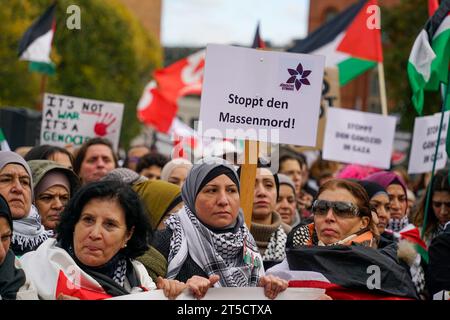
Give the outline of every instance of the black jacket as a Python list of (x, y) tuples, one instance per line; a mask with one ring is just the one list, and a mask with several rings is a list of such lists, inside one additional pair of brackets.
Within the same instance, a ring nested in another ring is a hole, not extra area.
[(450, 225), (447, 226), (443, 233), (433, 239), (429, 248), (429, 264), (426, 273), (426, 280), (431, 298), (436, 293), (443, 290), (450, 290)]

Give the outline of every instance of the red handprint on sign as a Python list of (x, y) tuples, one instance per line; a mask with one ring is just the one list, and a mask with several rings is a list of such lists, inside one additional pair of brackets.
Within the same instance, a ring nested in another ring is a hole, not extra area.
[(111, 113), (106, 113), (101, 120), (96, 122), (94, 127), (94, 131), (96, 135), (102, 137), (108, 134), (108, 133), (112, 133), (116, 131), (114, 130), (110, 132), (107, 132), (107, 128), (111, 125), (116, 121), (116, 117)]

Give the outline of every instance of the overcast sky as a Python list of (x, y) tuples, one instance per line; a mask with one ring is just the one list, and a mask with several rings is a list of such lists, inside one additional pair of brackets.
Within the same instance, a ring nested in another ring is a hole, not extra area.
[(286, 46), (291, 40), (305, 37), (307, 30), (309, 0), (163, 0), (162, 21), (162, 28), (161, 33), (163, 46), (206, 46), (207, 43), (251, 45), (258, 20), (260, 22), (260, 33), (263, 40), (269, 41), (275, 46)]

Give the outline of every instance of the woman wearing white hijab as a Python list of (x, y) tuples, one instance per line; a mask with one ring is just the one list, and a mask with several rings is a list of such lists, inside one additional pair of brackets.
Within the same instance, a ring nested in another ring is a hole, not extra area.
[(51, 235), (44, 228), (41, 223), (40, 217), (36, 208), (32, 203), (33, 199), (32, 180), (31, 170), (25, 160), (19, 155), (10, 151), (0, 151), (0, 193), (6, 200), (11, 210), (13, 221), (13, 236), (11, 242), (11, 248), (16, 255), (20, 256), (30, 251), (34, 250), (42, 243)]
[(239, 183), (238, 175), (232, 166), (220, 159), (195, 164), (191, 170), (182, 188), (182, 198), (185, 204), (178, 214), (171, 216), (166, 222), (167, 228), (155, 235), (156, 240), (153, 245), (168, 259), (168, 267), (167, 278), (182, 281), (187, 281), (194, 276), (200, 276), (206, 278), (216, 287), (249, 287), (260, 286), (264, 287), (266, 296), (273, 299), (282, 291), (287, 288), (288, 282), (273, 276), (265, 276), (261, 256), (254, 240), (244, 223), (243, 213), (240, 208)]
[(161, 180), (169, 182), (177, 185), (181, 187), (186, 179), (187, 176), (193, 165), (190, 161), (183, 158), (178, 158), (174, 159), (165, 164), (161, 172)]

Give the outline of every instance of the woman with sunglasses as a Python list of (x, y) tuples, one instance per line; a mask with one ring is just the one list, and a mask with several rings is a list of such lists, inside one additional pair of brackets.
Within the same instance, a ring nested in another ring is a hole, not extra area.
[(313, 202), (312, 209), (314, 216), (314, 222), (308, 225), (299, 226), (291, 232), (290, 237), (294, 246), (305, 245), (319, 245), (324, 246), (340, 244), (349, 245), (353, 243), (357, 243), (364, 246), (375, 247), (377, 242), (375, 229), (376, 227), (371, 218), (371, 214), (368, 196), (364, 189), (356, 183), (350, 181), (334, 179), (327, 182), (320, 187), (317, 199)]
[(414, 216), (413, 223), (421, 229), (425, 224), (425, 232), (423, 238), (428, 247), (434, 238), (443, 232), (445, 224), (450, 221), (450, 197), (449, 174), (449, 169), (442, 169), (437, 172), (432, 180), (431, 193), (430, 197), (431, 201), (426, 215), (425, 213), (426, 193), (424, 195), (421, 199)]
[[(291, 287), (315, 287), (325, 289), (325, 293), (334, 299), (391, 299), (418, 298), (415, 289), (407, 270), (398, 263), (397, 257), (388, 248), (378, 249), (377, 245), (379, 237), (376, 225), (372, 218), (372, 208), (370, 204), (368, 195), (361, 185), (352, 181), (340, 179), (333, 179), (323, 184), (319, 189), (317, 197), (312, 206), (312, 212), (314, 216), (314, 222), (307, 225), (301, 225), (294, 228), (288, 236), (286, 247), (286, 260), (270, 269), (266, 273), (289, 280)], [(369, 278), (371, 274), (369, 266), (376, 266), (379, 282), (374, 285)], [(395, 245), (393, 242), (389, 248)]]

